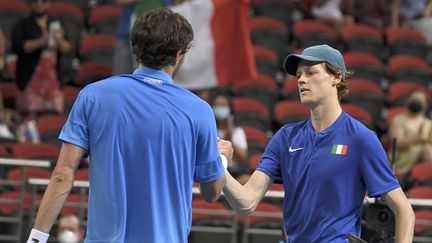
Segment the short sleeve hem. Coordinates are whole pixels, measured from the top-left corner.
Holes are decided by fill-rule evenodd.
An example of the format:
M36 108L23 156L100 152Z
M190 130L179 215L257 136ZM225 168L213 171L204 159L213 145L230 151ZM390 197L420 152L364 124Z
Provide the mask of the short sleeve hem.
M384 193L386 193L395 189L399 187L400 187L399 183L395 182L391 182L384 186L379 187L372 190L368 191L368 196L372 198L375 197L377 197Z
M218 156L216 160L202 164L198 164L195 169L195 172L194 181L202 183L205 183L217 180L224 176L225 172L225 170L223 166L219 156Z
M283 184L283 182L280 178L276 178L273 174L272 176L272 173L265 169L266 168L257 167L257 169L255 170L260 171L264 173L270 177L273 181L273 183L279 184Z
M87 152L89 149L89 144L86 142L76 138L74 138L65 134L60 134L59 139L65 142L73 144L82 148L86 150Z

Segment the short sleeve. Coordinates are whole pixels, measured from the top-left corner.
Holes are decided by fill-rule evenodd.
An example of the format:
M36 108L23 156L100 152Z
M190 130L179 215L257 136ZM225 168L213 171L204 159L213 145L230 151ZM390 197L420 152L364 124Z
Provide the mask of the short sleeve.
M381 143L379 141L377 137L373 132L369 131L368 136L362 141L363 145L362 154L363 158L361 162L362 177L364 181L366 188L369 197L375 197L379 196L384 193L388 192L399 187L400 187L399 183L392 170L386 154Z
M224 168L220 158L217 140L217 132L215 119L212 111L209 106L206 106L198 117L199 117L199 121L197 123L197 129L198 133L196 149L197 153L194 180L198 182L209 182L214 181L220 178L224 175Z
M282 183L281 169L280 164L281 153L280 149L280 145L283 137L282 134L282 129L280 129L271 139L268 144L264 152L260 163L256 170L263 172L273 179L275 183Z
M89 151L89 132L86 111L89 101L88 93L86 93L84 88L80 93L77 98L73 106L66 122L59 136L61 140L75 145L80 147L88 151Z

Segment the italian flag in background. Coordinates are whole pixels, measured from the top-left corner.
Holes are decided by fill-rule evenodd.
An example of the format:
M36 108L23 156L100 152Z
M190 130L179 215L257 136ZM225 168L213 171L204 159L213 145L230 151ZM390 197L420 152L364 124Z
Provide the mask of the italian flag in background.
M333 144L331 153L333 154L346 155L348 147L347 145Z

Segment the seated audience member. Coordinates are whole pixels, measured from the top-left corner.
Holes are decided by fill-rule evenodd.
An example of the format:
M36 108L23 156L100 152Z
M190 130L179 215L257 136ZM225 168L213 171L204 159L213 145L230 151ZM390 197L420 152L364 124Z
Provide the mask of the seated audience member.
M234 175L240 173L247 171L248 166L247 165L248 148L246 135L244 129L235 125L231 107L230 100L228 95L222 92L215 94L211 100L213 111L215 115L217 125L218 133L219 138L231 141L234 149L234 153L233 158L231 164L229 164L228 169L234 171Z
M420 161L432 161L432 120L426 116L426 112L428 105L428 96L422 91L413 91L406 100L407 111L400 114L395 117L390 125L389 135L389 139L396 138L396 149L395 172L398 177L402 179L407 175L415 164Z
M354 17L356 23L364 24L371 26L380 30L384 30L387 25L389 18L386 18L387 14L386 0L345 0L341 2L341 8L347 16L348 15Z
M428 18L432 17L432 0L392 0L391 12L392 24L393 27L408 27L411 21L415 21L415 20L424 18Z
M82 229L80 220L76 215L68 214L70 215L65 215L60 217L58 225L58 239L59 243L75 243L82 242L83 238L83 229Z
M353 24L354 20L352 16L347 16L349 15L344 16L341 10L341 0L313 0L311 8L311 12L312 16L316 19L324 22L338 31L342 26Z

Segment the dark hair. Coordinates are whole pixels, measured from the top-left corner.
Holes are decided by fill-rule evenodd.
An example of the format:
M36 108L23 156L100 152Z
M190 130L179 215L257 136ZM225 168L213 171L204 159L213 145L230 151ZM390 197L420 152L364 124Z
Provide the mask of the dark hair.
M144 66L156 69L160 69L172 63L175 59L178 52L182 54L187 52L193 39L193 31L191 26L183 16L166 8L162 8L150 11L136 20L133 26L130 36L132 47L132 51L135 56L137 61Z

